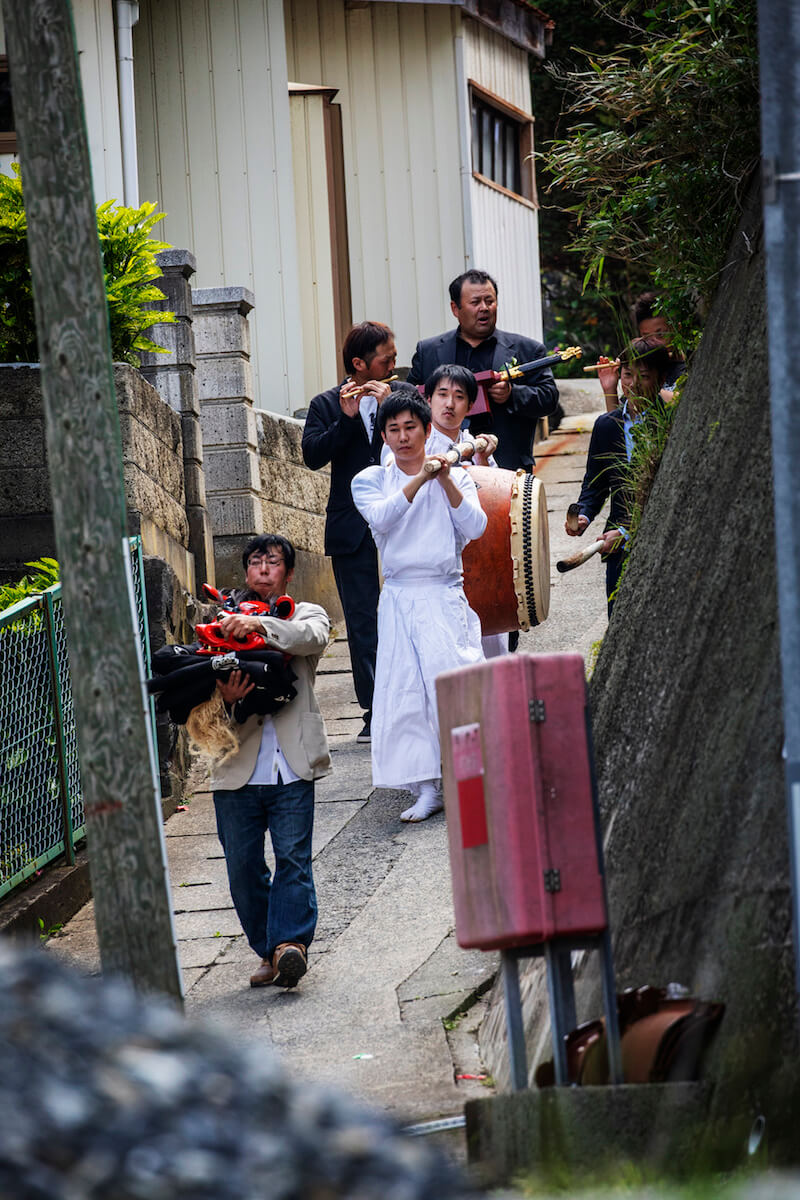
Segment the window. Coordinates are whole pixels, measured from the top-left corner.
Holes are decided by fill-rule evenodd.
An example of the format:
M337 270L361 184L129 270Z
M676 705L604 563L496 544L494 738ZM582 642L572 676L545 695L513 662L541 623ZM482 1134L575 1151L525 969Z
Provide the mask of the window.
M535 181L533 163L533 117L505 101L470 80L472 147L472 175L483 182L536 207Z
M17 138L15 132L8 62L7 56L0 54L0 154L17 153Z

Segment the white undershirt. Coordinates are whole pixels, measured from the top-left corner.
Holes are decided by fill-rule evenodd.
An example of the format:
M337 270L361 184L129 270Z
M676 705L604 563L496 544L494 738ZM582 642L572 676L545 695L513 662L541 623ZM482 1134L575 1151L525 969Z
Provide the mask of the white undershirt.
M278 775L283 783L292 783L300 778L289 765L280 747L273 720L270 716L264 716L262 734L258 755L251 777L248 781L249 785L275 785L279 783Z
M359 403L359 411L364 424L368 439L371 442L374 430L378 404L376 397L371 394L367 393L361 396Z

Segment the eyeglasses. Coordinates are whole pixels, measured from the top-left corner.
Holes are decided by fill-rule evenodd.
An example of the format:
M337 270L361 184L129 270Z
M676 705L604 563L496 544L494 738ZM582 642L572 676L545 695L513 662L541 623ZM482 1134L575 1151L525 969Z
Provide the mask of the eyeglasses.
M283 565L284 561L283 557L274 555L259 555L248 558L247 567L258 567L265 564L272 567Z

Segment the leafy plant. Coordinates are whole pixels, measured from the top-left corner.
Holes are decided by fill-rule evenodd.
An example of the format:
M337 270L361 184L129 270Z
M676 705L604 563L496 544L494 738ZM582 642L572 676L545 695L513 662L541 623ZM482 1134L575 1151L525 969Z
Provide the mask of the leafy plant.
M27 562L25 566L33 569L33 574L23 576L20 580L0 586L0 613L20 601L39 594L59 582L59 565L57 561L51 558L45 557L31 562Z
M108 201L97 208L98 232L103 260L104 275L108 304L112 352L115 361L126 361L138 366L138 351L167 352L145 336L145 331L157 323L171 323L175 321L174 313L150 309L143 306L165 299L164 294L152 282L163 274L156 260L157 253L170 247L168 243L152 239L152 229L166 214L156 212L156 204L148 202L135 209L115 205L113 201Z
M164 294L152 282L163 274L155 256L169 245L152 238L152 230L164 214L156 213L154 204L148 202L135 209L108 201L97 207L98 234L102 254L113 359L138 365L138 351L165 352L145 335L153 324L175 322L174 313L148 308L150 304L164 300ZM13 362L37 361L38 354L32 285L27 245L27 226L19 164L12 163L12 176L0 175L0 361Z
M677 389L674 403L666 403L659 398L648 403L642 414L641 420L634 424L632 430L632 449L630 461L623 467L624 489L630 518L628 528L628 553L624 556L623 567L613 597L617 595L630 560L630 551L639 529L644 509L651 492L674 422L680 397Z
M595 4L607 27L610 18L618 22L619 42L603 54L583 49L583 69L561 70L558 81L565 94L566 111L559 136L546 147L543 159L554 189L573 220L570 249L581 261L584 287L606 293L611 304L621 309L620 281L626 274L638 291L646 279L663 296L662 309L678 335L677 348L685 354L697 344L702 316L715 288L728 242L738 217L740 195L758 156L758 85L755 0L640 0L622 5L612 18L609 4Z
M44 919L38 917L39 935L41 942L47 941L52 936L54 936L60 932L63 928L63 923L57 923L47 928L46 929Z

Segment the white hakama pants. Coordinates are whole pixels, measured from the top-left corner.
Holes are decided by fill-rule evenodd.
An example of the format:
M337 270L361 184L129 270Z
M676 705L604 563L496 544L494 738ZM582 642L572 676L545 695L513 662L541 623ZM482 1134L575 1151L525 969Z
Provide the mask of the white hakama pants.
M435 679L442 672L482 661L480 620L468 604L461 586L434 582L399 583L387 579L381 593L378 615L378 644L371 735L373 783L376 787L404 788L412 784L441 777L441 761Z

